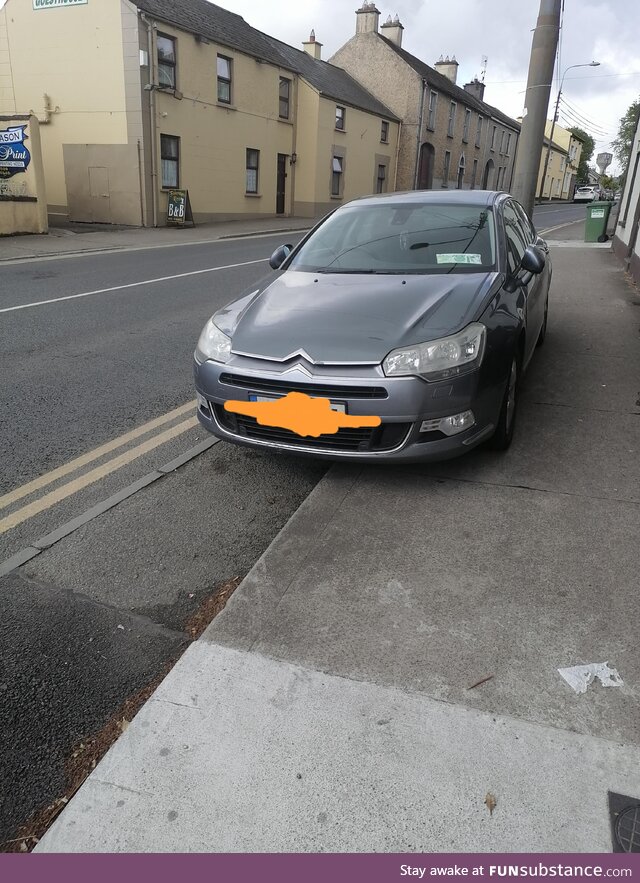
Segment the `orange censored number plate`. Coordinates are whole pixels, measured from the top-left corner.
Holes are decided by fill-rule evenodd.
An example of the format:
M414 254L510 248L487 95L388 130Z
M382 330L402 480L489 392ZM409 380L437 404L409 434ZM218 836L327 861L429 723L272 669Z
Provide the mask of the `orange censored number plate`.
M337 433L340 428L353 427L378 427L381 423L381 418L377 416L347 416L345 406L341 403L333 403L328 399L317 397L311 397L303 393L292 392L283 397L272 397L250 394L248 402L227 401L224 406L225 410L232 413L253 417L260 425L285 428L301 436L317 437L321 435Z
M248 399L252 402L267 402L276 401L284 396L249 394ZM346 405L340 402L330 401L330 406L331 410L346 414ZM312 400L317 399L314 396Z

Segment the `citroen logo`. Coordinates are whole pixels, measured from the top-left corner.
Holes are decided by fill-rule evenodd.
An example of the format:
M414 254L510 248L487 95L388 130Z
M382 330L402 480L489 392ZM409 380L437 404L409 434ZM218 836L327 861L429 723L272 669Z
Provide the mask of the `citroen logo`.
M289 373L295 371L299 372L310 378L313 376L308 370L305 366L297 362L296 364L286 369L283 373Z

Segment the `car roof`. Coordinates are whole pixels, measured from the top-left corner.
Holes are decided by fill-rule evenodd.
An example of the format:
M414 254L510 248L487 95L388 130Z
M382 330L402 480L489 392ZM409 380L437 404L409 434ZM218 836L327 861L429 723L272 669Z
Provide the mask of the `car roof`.
M508 194L497 191L475 190L455 190L421 190L397 192L360 197L345 203L343 207L358 205L379 205L396 203L405 205L412 202L420 204L426 204L431 203L439 205L469 205L481 207L490 207L503 198L507 198Z

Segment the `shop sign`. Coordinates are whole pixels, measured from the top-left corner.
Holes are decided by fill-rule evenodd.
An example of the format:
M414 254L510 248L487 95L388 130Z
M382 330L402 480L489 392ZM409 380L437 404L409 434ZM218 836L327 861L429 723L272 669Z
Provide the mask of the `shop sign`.
M33 9L35 10L56 7L79 5L86 5L89 0L33 0Z
M27 126L23 125L0 130L0 179L5 179L26 171L31 160L31 155L24 142L27 140L26 130Z

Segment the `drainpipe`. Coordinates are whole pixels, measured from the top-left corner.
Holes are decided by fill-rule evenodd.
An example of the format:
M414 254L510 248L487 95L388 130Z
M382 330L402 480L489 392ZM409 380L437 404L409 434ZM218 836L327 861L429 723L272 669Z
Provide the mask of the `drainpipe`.
M150 120L151 134L150 157L152 188L152 226L157 228L158 224L157 151L156 99L155 95L156 75L156 56L152 22L141 12L141 18L146 25L149 62L150 98Z
M299 82L299 76L296 75L293 82L294 101L293 106L293 112L294 116L293 121L292 149L292 153L297 155L298 118L299 106L298 98ZM296 172L296 164L289 162L289 173L291 176L291 182L289 190L290 200L290 208L289 217L295 217L295 194Z
M145 216L144 193L144 180L142 164L142 146L139 138L137 141L137 151L138 173L139 182L140 202L141 222L141 226L145 227Z
M402 129L402 121L400 120L397 125L398 125L397 142L395 154L394 184L394 191L398 190L397 189L398 166Z
M423 124L425 99L425 95L427 87L427 81L422 78L422 91L420 109L419 122L416 141L416 157L414 175L414 184L413 189L417 190L420 153L420 146Z

